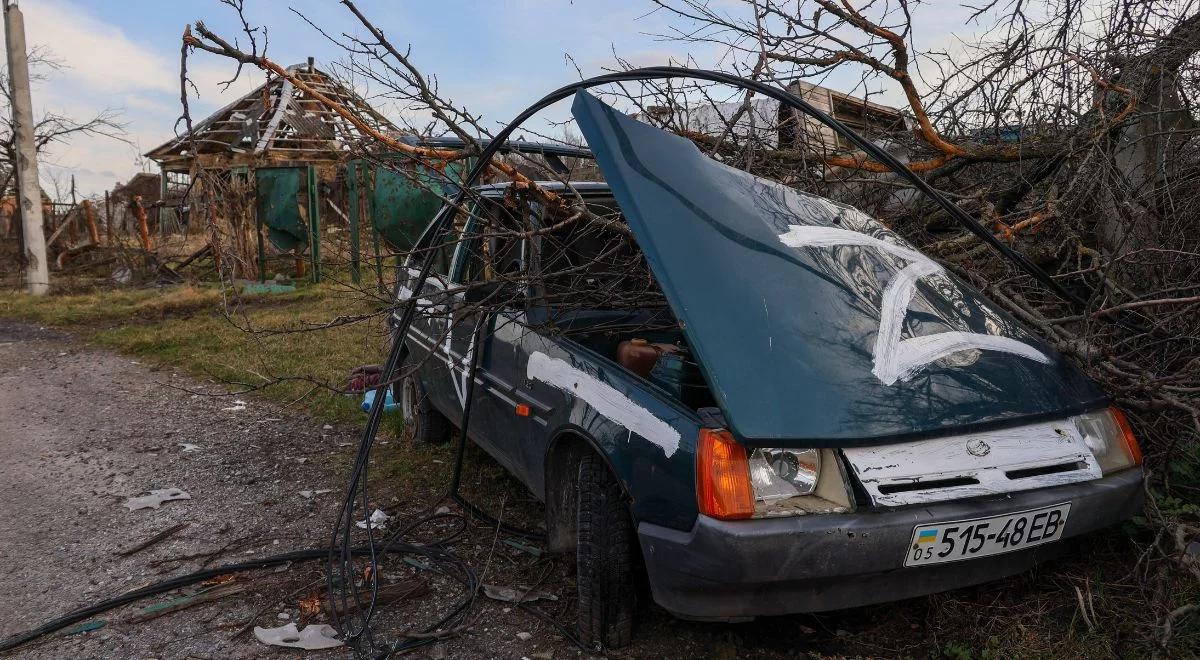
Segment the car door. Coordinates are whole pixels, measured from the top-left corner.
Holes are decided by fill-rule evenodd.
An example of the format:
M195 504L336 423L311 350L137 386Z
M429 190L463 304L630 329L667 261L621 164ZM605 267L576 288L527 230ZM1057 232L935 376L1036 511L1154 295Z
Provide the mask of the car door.
M462 288L476 293L462 295L454 312L449 334L452 369L451 387L458 400L460 413L465 399L470 362L479 353L471 419L471 438L519 478L528 483L530 468L525 449L528 434L513 394L518 369L516 348L523 328L525 297L522 284L527 281L526 241L517 233L521 226L506 208L486 198L474 210L463 241L453 269ZM504 284L502 292L486 287ZM476 303L477 296L484 296L486 300Z
M416 367L433 406L455 422L461 414L461 402L454 387L454 353L453 349L454 311L462 301L461 287L455 282L454 269L461 230L465 221L465 214L459 214L447 236L437 245L432 247L434 262L429 275L420 290L417 312L408 333L410 353L407 365ZM396 300L403 302L412 298L420 270L420 253L413 253L399 274ZM442 213L450 213L451 209L444 209Z

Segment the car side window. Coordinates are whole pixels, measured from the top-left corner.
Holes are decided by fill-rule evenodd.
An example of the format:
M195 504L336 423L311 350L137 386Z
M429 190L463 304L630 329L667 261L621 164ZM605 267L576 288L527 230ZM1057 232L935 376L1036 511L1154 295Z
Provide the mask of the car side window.
M502 280L511 282L518 289L526 285L528 257L527 240L524 235L523 223L518 221L520 211L511 210L497 201L485 199L475 207L461 250L462 272L460 281L465 284Z

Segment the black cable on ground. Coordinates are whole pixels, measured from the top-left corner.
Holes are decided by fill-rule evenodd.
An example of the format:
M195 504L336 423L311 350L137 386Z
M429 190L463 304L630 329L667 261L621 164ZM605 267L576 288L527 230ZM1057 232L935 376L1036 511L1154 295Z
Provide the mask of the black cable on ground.
M199 571L165 580L68 613L26 632L13 635L0 642L0 652L11 650L28 642L104 612L145 598L233 572L240 572L284 564L289 562L325 558L328 553L328 549L299 550ZM355 548L355 552L366 552L366 548Z

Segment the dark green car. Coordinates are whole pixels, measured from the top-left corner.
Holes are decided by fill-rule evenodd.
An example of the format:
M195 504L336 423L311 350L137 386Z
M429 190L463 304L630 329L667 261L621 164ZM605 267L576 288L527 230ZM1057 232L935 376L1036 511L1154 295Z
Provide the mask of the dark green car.
M415 370L399 386L405 417L422 439L441 440L462 420L468 366L478 357L470 437L545 501L550 550L578 552L580 630L586 640L617 646L629 641L640 564L658 604L681 618L724 621L843 608L916 596L1010 576L1064 550L1064 541L1132 516L1141 507L1140 453L1127 424L1097 387L1015 319L877 222L852 208L734 170L701 154L691 142L631 119L581 92L573 111L607 183L543 184L562 194L577 194L599 215L620 216L611 236L580 237L578 223L549 223L532 204L520 220L538 231L499 233L487 230L512 221L511 191L504 185L479 188L475 209L455 224L464 240L446 242L423 292L409 290L416 271L400 281L399 298L418 297L420 312L407 337ZM473 304L491 281L526 282L496 313L481 315ZM648 301L643 308L617 304L633 289Z

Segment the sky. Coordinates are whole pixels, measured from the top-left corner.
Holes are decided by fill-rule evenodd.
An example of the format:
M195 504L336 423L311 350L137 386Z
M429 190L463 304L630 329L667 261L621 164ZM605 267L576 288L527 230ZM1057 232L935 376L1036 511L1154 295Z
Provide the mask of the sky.
M485 125L498 126L551 89L578 78L575 65L587 76L615 67L614 52L637 66L663 64L692 55L700 66L720 66L716 48L678 43L654 36L668 32L670 18L646 0L358 0L357 4L399 48L411 45L413 61L425 72L436 74L443 93L483 117ZM53 112L84 120L107 108L119 111L129 144L102 137L81 137L51 148L41 159L42 186L53 196L56 188L67 191L72 174L81 195L101 194L139 171L158 171L140 155L173 137L175 120L180 116L179 83L180 36L185 25L202 20L209 28L232 39L241 33L235 12L217 0L19 0L26 17L26 38L31 47L42 47L63 66L33 88L35 113ZM249 24L269 27L268 57L285 66L314 56L319 68L346 56L340 48L326 40L291 9L299 11L330 34L364 34L361 25L335 0L244 0ZM248 69L226 90L220 85L235 68L215 55L199 52L189 57L189 70L200 96L189 101L196 121L261 84L262 74ZM952 32L963 30L964 10L954 1L934 0L943 7L927 12L918 37L930 43L953 40ZM551 120L566 118L565 105L540 118L534 130L545 130ZM897 90L884 89L884 101L900 99ZM712 4L736 6L731 0L712 0Z

